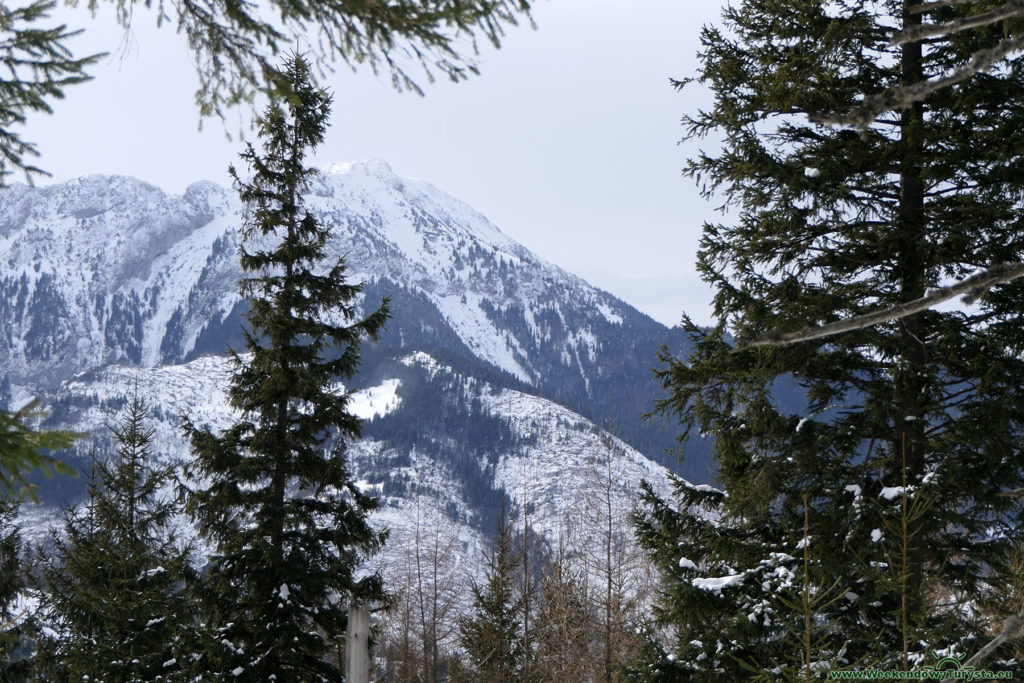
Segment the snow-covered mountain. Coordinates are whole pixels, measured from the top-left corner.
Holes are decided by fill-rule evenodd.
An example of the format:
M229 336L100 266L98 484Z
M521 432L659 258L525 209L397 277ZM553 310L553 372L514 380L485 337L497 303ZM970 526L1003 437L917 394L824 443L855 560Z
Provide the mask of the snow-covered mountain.
M430 351L454 363L503 373L524 387L602 424L614 420L621 437L648 456L673 466L674 434L639 420L659 391L650 373L662 343L677 351L683 346L681 331L664 327L627 304L534 255L499 231L484 216L425 182L398 177L383 161L327 166L309 189L308 206L337 231L328 256L346 258L353 280L366 282L365 301L375 307L383 296L392 296L394 314L381 348ZM237 233L242 211L235 194L206 181L193 184L178 198L133 178L93 176L42 188L17 185L0 194L0 398L14 399L53 391L73 375L112 363L152 366L182 362L242 345L240 334L243 305L238 294ZM681 473L695 479L707 479L703 445L695 443Z
M384 162L372 161L325 167L309 188L306 205L335 230L327 256L346 259L350 280L365 282L361 306L368 311L389 295L393 317L380 341L365 347L354 409L367 420L363 439L349 447L355 473L385 503L377 519L392 528L397 549L424 507L444 512L467 548L483 544L504 495L550 540L579 525L574 520L602 480L618 511L629 510L641 478L664 484L675 434L640 420L659 390L650 372L662 343L679 352L683 337L621 301L527 251L468 206L424 182L398 177ZM230 371L224 354L228 345L240 350L244 305L238 293L237 236L243 210L233 193L210 182L193 183L180 198L133 178L94 176L41 188L15 186L0 193L0 400L16 403L31 395L43 396L51 413L49 424L92 433L68 457L80 465L93 445L102 454L112 448L108 425L135 389L151 405L157 457L183 462L189 452L179 429L182 414L217 428L232 419L224 396ZM80 497L84 481L59 478L43 483L42 497L50 504ZM703 444L694 443L682 472L699 481L708 479ZM41 525L47 512L38 509L31 514Z
M402 551L424 511L443 511L456 535L467 548L481 549L493 525L502 493L512 502L514 511L529 510L532 531L554 541L573 531L577 546L590 545L580 514L601 499L602 490L617 511L628 511L636 501L636 485L644 478L668 493L666 470L623 442L569 409L527 392L506 388L460 373L419 350L377 367L375 384L356 393L350 408L367 422L365 438L349 445L349 458L362 488L378 496L384 505L375 520L391 529L394 553ZM216 429L228 426L234 417L226 398L231 363L225 356L207 356L183 364L151 366L110 365L75 377L50 396L49 405L62 426L93 435L75 447L80 458L93 448L108 453L115 447L112 433L102 425L113 423L117 411L136 393L149 402L148 426L154 430L154 459L181 465L188 458L188 445L180 429L181 415ZM53 520L46 508L26 510L29 530L33 536ZM85 481L64 479L61 496L74 500Z

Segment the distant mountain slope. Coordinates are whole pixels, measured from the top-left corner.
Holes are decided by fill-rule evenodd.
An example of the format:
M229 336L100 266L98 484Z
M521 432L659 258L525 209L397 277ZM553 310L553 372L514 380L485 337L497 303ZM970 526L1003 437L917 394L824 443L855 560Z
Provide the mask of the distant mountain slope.
M366 282L365 305L375 307L383 296L392 296L394 317L380 343L367 349L363 370L369 382L377 365L421 350L462 374L552 401L600 425L613 423L620 438L650 457L673 467L674 434L639 420L659 391L650 374L660 344L680 352L684 344L680 330L667 328L623 302L538 257L508 238L476 211L425 182L397 177L382 161L327 166L306 195L310 208L336 230L328 254L346 258L353 280ZM206 181L191 185L179 198L133 178L93 176L42 188L14 187L0 193L0 373L0 383L10 398L55 392L68 378L114 363L152 368L222 353L228 344L239 349L243 304L238 297L237 232L242 211L233 193ZM706 445L691 443L681 473L698 481L707 480Z
M349 408L368 421L364 438L349 445L349 460L360 486L379 497L383 508L374 515L374 523L391 531L391 540L373 564L387 573L400 568L422 518L441 510L472 575L493 530L503 492L511 502L513 517L529 509L531 529L553 544L571 539L576 553L596 546L599 530L586 523L586 511L600 501L604 490L618 518L625 519L636 502L636 490L642 478L668 494L666 470L588 420L546 399L464 375L421 351L376 366L374 385L356 393ZM154 430L153 457L164 463L186 464L189 449L179 425L183 414L216 430L226 427L234 417L226 396L231 362L224 356L208 356L185 363L150 367L112 365L83 374L66 383L50 397L53 423L91 434L74 448L73 460L85 460L92 448L107 454L115 447L112 433L105 427L136 392L152 407L145 424ZM44 492L45 508L27 508L25 522L29 536L37 536L56 517L51 505L80 497L86 481L62 478Z

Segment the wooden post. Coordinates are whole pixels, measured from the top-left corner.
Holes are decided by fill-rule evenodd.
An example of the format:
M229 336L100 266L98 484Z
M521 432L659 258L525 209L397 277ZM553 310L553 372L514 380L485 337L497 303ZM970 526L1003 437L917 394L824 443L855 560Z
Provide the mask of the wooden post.
M346 648L346 683L369 683L369 612L366 607L354 605L349 608Z

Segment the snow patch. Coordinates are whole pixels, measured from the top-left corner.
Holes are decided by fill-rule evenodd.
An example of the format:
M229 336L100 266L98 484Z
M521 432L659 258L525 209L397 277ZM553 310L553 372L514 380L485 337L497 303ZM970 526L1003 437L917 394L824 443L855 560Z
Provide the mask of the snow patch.
M400 406L402 400L397 395L397 391L400 384L400 379L388 379L377 386L355 392L351 397L348 408L351 413L364 420L371 420L379 416L384 416L392 412Z
M598 303L597 308L610 324L620 325L624 322L623 318L617 314L607 305L603 303Z
M704 578L696 578L691 581L691 585L698 589L711 592L718 594L724 589L741 584L745 574L735 574L722 577Z
M901 487L884 487L879 494L879 497L891 501L902 496L905 491L905 487L899 486Z

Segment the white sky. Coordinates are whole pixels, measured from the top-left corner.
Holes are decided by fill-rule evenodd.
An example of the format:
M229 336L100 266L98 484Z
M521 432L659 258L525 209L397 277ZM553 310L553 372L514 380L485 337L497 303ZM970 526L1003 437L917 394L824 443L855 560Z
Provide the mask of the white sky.
M425 179L484 213L503 231L543 257L613 293L666 324L676 324L684 310L700 323L710 321L710 290L696 277L694 263L701 222L718 216L679 169L700 146L696 143L679 144L682 113L710 104L708 95L695 85L679 94L668 81L696 73L699 26L718 20L718 0L539 0L534 12L537 28L511 28L500 51L486 50L480 59L481 75L461 84L424 84L426 97L393 92L386 76L375 77L368 69L355 74L343 66L327 83L335 95L332 127L316 160L321 163L382 157L401 175ZM114 54L94 70L96 80L69 89L53 115L32 118L25 137L39 144L42 165L59 181L94 172L134 175L177 195L194 180L207 179L228 185L226 169L241 149L238 120L230 124L231 142L219 120L206 120L200 133L194 99L195 79L183 39L168 25L157 31L140 2L130 36L116 28L108 6L94 20L83 10L60 9L60 20L87 30L75 44L80 53L106 51Z

